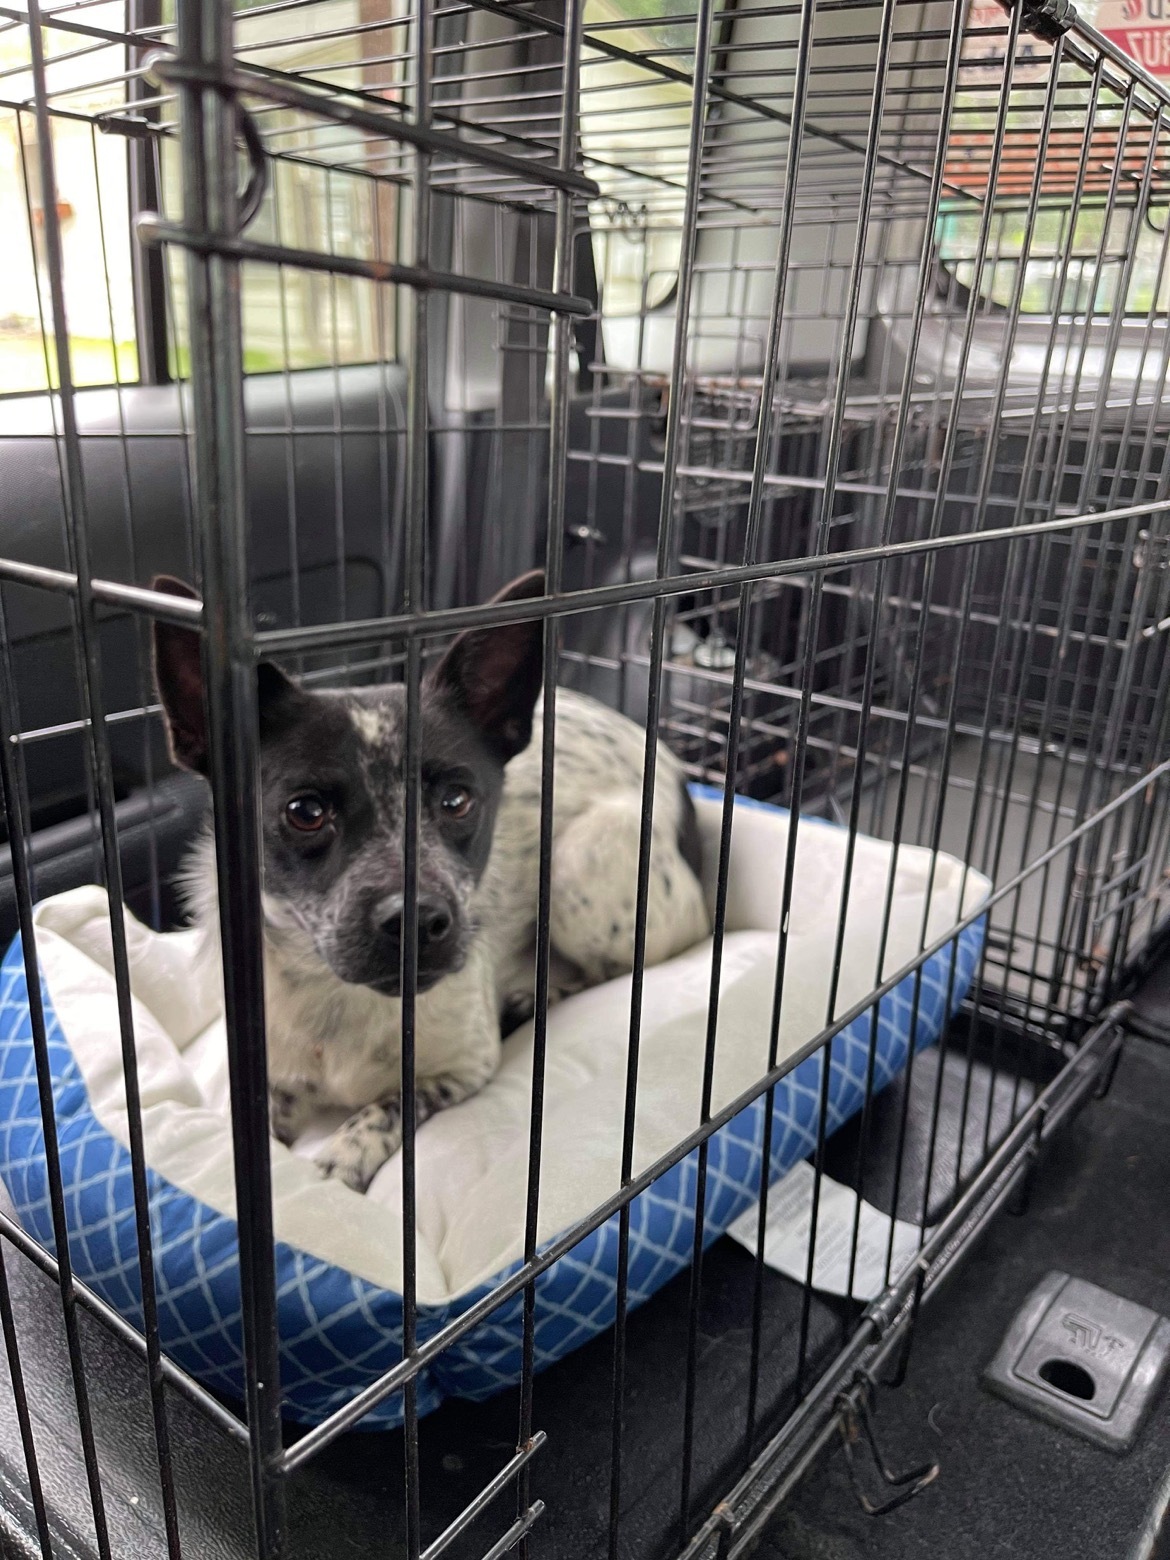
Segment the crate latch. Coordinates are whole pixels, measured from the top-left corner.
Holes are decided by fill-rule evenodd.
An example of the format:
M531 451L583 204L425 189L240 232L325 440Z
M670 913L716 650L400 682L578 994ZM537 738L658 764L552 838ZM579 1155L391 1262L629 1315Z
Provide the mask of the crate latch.
M879 1446L873 1426L870 1405L872 1379L861 1372L850 1391L839 1394L836 1405L839 1424L851 1481L861 1507L867 1515L876 1517L889 1513L911 1500L938 1477L940 1465L935 1461L899 1474L891 1470ZM869 1459L885 1490L893 1492L883 1498L874 1499L868 1492L862 1478L858 1448L863 1439L869 1451Z
M1045 41L1055 43L1077 23L1078 14L1071 0L1024 0L1021 10L1020 24L1021 30ZM1000 0L1001 7L1010 14L1012 8L1009 0Z

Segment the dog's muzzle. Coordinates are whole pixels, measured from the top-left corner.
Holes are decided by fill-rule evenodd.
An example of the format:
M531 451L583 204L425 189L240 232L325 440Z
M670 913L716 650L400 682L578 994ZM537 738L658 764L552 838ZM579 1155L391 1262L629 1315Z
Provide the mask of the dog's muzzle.
M424 993L445 976L459 969L465 961L459 922L454 909L438 894L421 894L417 904L417 990ZM370 942L366 960L368 972L362 982L383 995L398 996L401 992L401 963L404 932L404 907L402 894L394 894L384 899L374 908Z

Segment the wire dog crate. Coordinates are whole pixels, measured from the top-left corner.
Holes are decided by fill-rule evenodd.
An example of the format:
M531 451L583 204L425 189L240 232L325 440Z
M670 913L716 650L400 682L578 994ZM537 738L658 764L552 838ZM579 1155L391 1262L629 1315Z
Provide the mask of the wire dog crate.
M268 0L246 5L150 0L31 0L0 12L0 110L16 283L0 349L26 376L1 403L0 746L14 921L21 931L45 1126L54 1250L0 1217L4 1263L28 1258L58 1286L85 1498L83 1541L113 1555L100 1380L87 1365L89 1315L146 1363L160 1520L133 1553L185 1552L176 1414L196 1410L248 1453L256 1555L327 1554L298 1533L295 1487L373 1407L399 1394L404 1424L377 1479L387 1554L738 1554L841 1425L858 1426L874 1383L904 1360L918 1310L988 1218L1020 1195L1041 1146L1108 1077L1120 1041L1116 1006L1170 899L1170 329L1170 92L1066 4L871 0ZM944 947L985 914L984 955L958 1018L883 1094L869 1068L861 1113L833 1137L825 1092L815 1101L814 1212L806 1273L782 1301L765 1265L766 1175L755 1259L735 1274L734 1325L747 1340L729 1408L703 1355L731 1280L703 1236L709 1141L734 1115L828 1048L853 1015L827 1011L822 1032L722 1108L707 1095L693 1131L650 1167L632 1167L639 1021L632 1020L627 1123L613 1195L551 1243L538 1241L544 1067L534 1069L523 1262L469 1313L422 1337L416 1304L413 1049L405 1020L401 1361L302 1436L282 1426L265 1066L254 664L269 655L323 683L403 677L414 714L424 658L457 628L523 617L545 622L546 681L598 695L662 735L698 781L738 794L893 842L947 851L993 881L990 901L946 929ZM151 618L204 633L224 946L246 1403L227 1405L164 1355L123 901L157 927L175 923L169 882L199 805L167 775L147 652ZM135 1191L140 1311L133 1326L73 1273L31 907L55 888L97 878L108 888ZM431 1475L417 1384L423 1368L520 1295L524 1369L495 1471L453 1509ZM536 1374L537 1279L586 1235L608 1224L620 1256L613 1322L576 1386L574 1444L558 1450ZM693 1166L693 1262L680 1294L675 1353L647 1395L628 1267L631 1204L683 1161ZM870 1301L823 1306L813 1285L819 1187L831 1171L916 1225L917 1249ZM44 1556L61 1552L38 1472L46 1450L21 1346L29 1323L0 1269L0 1305L30 1523ZM548 597L522 607L478 604L534 562L547 568ZM146 589L159 568L199 577L201 605ZM544 837L538 960L547 969L550 844ZM660 1523L639 1514L651 1475L667 1493ZM881 964L860 1014L877 1030ZM655 1424L658 1461L629 1448ZM923 929L909 975L935 952Z

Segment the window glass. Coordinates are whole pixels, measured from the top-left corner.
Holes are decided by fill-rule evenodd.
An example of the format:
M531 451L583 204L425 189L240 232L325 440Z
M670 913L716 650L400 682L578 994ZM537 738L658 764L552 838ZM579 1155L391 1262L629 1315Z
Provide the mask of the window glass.
M137 377L128 195L128 147L125 137L99 130L92 117L121 108L125 100L125 49L46 27L44 34L63 255L65 300L73 381L82 386L131 381ZM58 382L44 244L44 219L27 27L23 20L0 30L0 101L29 107L0 107L0 228L4 246L0 271L0 393L42 391ZM121 31L126 23L122 0L88 5L85 20L92 27Z
M252 108L269 153L269 189L247 237L319 253L392 261L398 254L399 211L398 186L381 176L393 171L397 152L385 141L364 141L359 132L256 102ZM243 348L245 372L298 369L393 359L396 354L395 309L387 288L368 280L288 266L246 262L242 269ZM237 8L236 49L242 59L261 68L309 76L312 81L371 92L392 102L399 99L410 39L402 20L410 12L406 0L322 0L308 5L271 7L259 0ZM177 251L170 256L172 370L184 376L189 363L185 331L185 266ZM168 213L180 211L178 148L172 139L165 146L163 181Z
M607 317L613 319L662 305L676 285L681 246L681 225L692 93L689 88L631 63L606 57L588 46L590 35L630 51L647 52L689 75L694 44L694 22L680 22L678 0L587 0L581 83L581 139L587 171L604 193L590 208L598 282ZM639 177L632 179L627 168L637 168Z
M1138 316L1170 306L1170 273L1163 234L1170 211L1166 170L1170 152L1170 134L1160 129L1149 210L1140 211L1134 195L1145 174L1154 127L1151 117L1133 108L1128 115L1119 92L1105 79L1094 110L1080 201L1076 200L1090 104L1090 77L1084 63L1065 55L1048 137L1032 239L1025 257L1027 212L1034 183L1050 57L1048 46L1023 38L1011 79L1012 100L1003 149L997 164L993 156L995 123L1002 90L1007 17L995 0L973 0L946 163L947 189L936 233L939 257L946 271L964 287L997 304L1010 307L1018 296L1022 313L1108 314L1119 307ZM1170 12L1161 20L1162 0L1088 0L1077 9L1135 58L1158 61L1161 36L1170 41ZM982 241L986 196L994 180L994 208ZM1152 14L1137 28L1120 25L1126 12L1140 19L1147 9ZM1110 210L1109 189L1118 164L1117 194Z

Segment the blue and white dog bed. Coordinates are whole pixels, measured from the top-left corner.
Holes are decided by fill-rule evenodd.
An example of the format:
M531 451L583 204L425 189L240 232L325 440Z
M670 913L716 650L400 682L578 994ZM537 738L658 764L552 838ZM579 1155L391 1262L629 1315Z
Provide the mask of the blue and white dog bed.
M209 1388L243 1396L237 1238L220 993L195 971L192 933L158 934L127 920L163 1349ZM283 1397L289 1418L316 1423L401 1359L401 1160L388 1162L365 1197L318 1178L307 1156L327 1121L292 1150L272 1145ZM127 1124L105 893L87 886L42 903L35 916L73 1264L76 1275L133 1323L141 1320ZM532 1045L531 1026L509 1040L500 1072L478 1096L428 1122L417 1139L419 1339L424 1339L475 1303L519 1265L523 1243ZM631 981L623 977L556 1007L549 1019L539 1239L546 1244L597 1206L618 1187ZM766 1069L788 814L747 802L735 809L714 1087L715 1109L747 1089ZM664 1155L698 1123L710 964L709 942L646 973L637 1107L636 1172ZM847 839L844 831L808 818L800 823L780 1034L780 1056L792 1054L824 1027ZM26 1231L53 1247L25 976L18 943L5 957L0 988L0 1174ZM542 1368L607 1328L614 1319L618 1236L615 1216L543 1273L537 1283L535 1357ZM932 1044L969 985L982 945L981 921L951 944L923 964L914 1021L915 976L908 976L882 1000L874 1061L879 1088L905 1065L909 1047ZM897 853L892 918L883 977L904 966L928 943L981 903L989 884L952 858L906 847ZM690 1262L697 1165L691 1154L640 1195L631 1207L629 1302L639 1305ZM481 1399L520 1379L522 1298L519 1294L469 1331L419 1377L419 1409L426 1413L450 1395ZM893 854L887 843L857 840L836 1011L844 1013L876 985L879 931ZM759 1098L711 1139L706 1199L706 1236L712 1241L758 1198L764 1104ZM776 1179L814 1146L821 1055L809 1057L776 1087L769 1178ZM837 1036L831 1050L830 1127L843 1123L862 1103L871 1029L868 1013ZM720 804L712 793L697 799L708 858L716 857ZM394 1395L365 1418L367 1428L399 1423L402 1398Z

